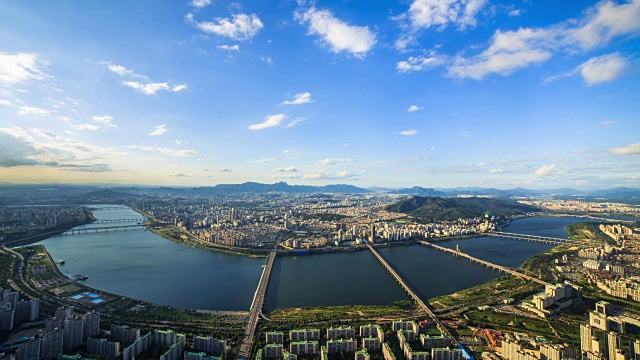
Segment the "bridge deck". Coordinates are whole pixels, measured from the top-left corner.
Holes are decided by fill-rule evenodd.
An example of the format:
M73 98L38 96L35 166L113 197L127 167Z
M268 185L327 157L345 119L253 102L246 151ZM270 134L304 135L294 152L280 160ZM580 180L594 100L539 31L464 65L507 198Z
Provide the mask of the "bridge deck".
M264 302L267 288L274 261L277 253L273 251L268 255L266 264L253 300L250 311L249 318L245 332L240 344L238 354L235 359L242 360L248 360L250 356L256 327L260 316L262 315L262 309Z
M483 260L474 257L465 253L433 244L425 241L419 241L424 245L429 246L442 251L449 252L456 256L460 256L468 259L473 262L476 262L481 264L515 276L523 279L535 282L541 285L552 285L544 281L528 275L519 272L507 267L499 265Z
M428 304L424 303L397 273L379 254L370 244L367 244L368 248L381 263L385 267L404 289L416 302L419 306L422 309L433 319L436 324L438 329L444 334L452 339L453 344L457 346L459 343L455 338L449 331L440 321L437 317L427 305Z

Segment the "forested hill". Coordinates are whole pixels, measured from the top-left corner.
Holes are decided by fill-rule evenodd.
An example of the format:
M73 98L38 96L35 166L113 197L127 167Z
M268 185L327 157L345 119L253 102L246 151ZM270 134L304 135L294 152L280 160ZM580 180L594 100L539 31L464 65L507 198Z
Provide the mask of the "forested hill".
M464 198L453 198L425 197L415 196L408 199L389 205L386 210L394 212L403 213L426 220L437 221L451 221L460 218L470 218L482 216L488 211L490 215L510 217L510 216L540 211L537 207L522 204L512 201L476 197Z

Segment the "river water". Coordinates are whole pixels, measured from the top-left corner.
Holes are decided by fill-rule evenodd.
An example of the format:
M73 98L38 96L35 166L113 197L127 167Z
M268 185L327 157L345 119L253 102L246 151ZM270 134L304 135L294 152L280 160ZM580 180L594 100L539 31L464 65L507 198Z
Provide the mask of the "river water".
M58 267L67 275L80 274L88 276L87 285L101 290L156 303L184 308L219 310L248 310L261 275L264 258L253 258L194 248L172 242L142 229L59 236L40 241L56 260L64 259L67 263ZM384 305L409 298L368 250L317 255L277 257L275 262L265 304L266 309L298 307L360 304L365 305ZM450 293L481 284L500 276L498 272L423 246L415 245L383 248L378 251L421 297L425 299ZM517 267L529 257L549 249L552 245L540 243L489 237L442 242L439 245L455 248L458 244L462 251L482 259L502 265ZM565 225L585 220L569 217L529 218L514 221L503 231L566 238ZM128 208L113 210L96 210L93 215L100 220L142 218L139 214ZM83 225L75 229L112 225L130 225L134 222Z

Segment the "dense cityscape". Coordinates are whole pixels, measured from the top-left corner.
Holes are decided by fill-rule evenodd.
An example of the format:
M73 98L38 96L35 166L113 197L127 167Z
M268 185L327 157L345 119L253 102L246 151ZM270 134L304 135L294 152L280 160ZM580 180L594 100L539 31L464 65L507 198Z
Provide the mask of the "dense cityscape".
M407 204L429 205L432 198L380 192L356 193L244 193L213 195L177 195L157 190L112 190L88 192L79 205L2 207L0 220L5 282L3 288L0 330L5 338L5 358L27 359L112 358L206 359L213 358L261 359L286 358L357 359L457 360L476 358L517 360L578 359L637 360L640 349L640 237L636 220L615 221L616 217L638 218L639 206L622 203L515 196L511 200L461 194L453 199L466 202L471 209L475 201L492 201L490 209L469 218L458 218L451 209L433 209L433 218L424 217L422 208L412 209ZM120 231L131 234L144 229L177 243L212 251L224 251L241 256L268 257L250 310L233 312L193 311L132 299L84 285L85 275L64 275L64 260L55 260L42 245L30 245L48 236L69 237ZM361 307L358 316L341 314L339 308L327 308L325 317L294 315L302 309L269 310L263 307L275 258L285 256L326 256L321 253L370 251L410 297L393 306ZM496 281L436 299L422 299L377 250L390 246L409 246L420 244L444 251L440 256L463 257L507 274ZM506 267L463 253L464 246L444 247L452 239L476 239L490 237L551 244L551 249L525 262L518 270ZM513 233L502 230L520 218L574 218L581 221L567 227L568 238ZM107 220L94 216L98 210L104 213L130 207L138 212L138 218ZM449 212L450 219L435 220L437 211ZM540 331L546 325L552 332ZM13 242L23 247L10 248Z
M640 0L413 0L391 1L351 0L141 0L89 1L5 0L0 2L0 360L640 360Z

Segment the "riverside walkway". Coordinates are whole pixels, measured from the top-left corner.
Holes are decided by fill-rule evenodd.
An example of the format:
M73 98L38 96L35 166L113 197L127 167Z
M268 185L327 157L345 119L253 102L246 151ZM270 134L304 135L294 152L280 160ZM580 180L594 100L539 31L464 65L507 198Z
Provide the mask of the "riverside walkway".
M268 285L270 276L273 266L274 261L276 256L276 252L272 250L269 254L257 289L250 309L249 318L244 335L241 341L236 359L241 360L248 360L250 356L256 327L260 316L262 315L262 310Z
M424 241L420 241L421 244L443 251L448 252L454 255L466 258L473 262L510 274L523 279L535 282L541 285L552 285L544 281L528 275L522 273L508 267L503 266L499 265L483 260L474 257L465 253L461 252L458 248L452 249L440 246Z
M458 341L440 321L430 308L421 300L418 296L398 274L370 244L366 244L368 248L387 270L413 299L419 306L422 309L433 319L436 324L437 328L445 335L451 338L452 342L455 346L459 345Z

